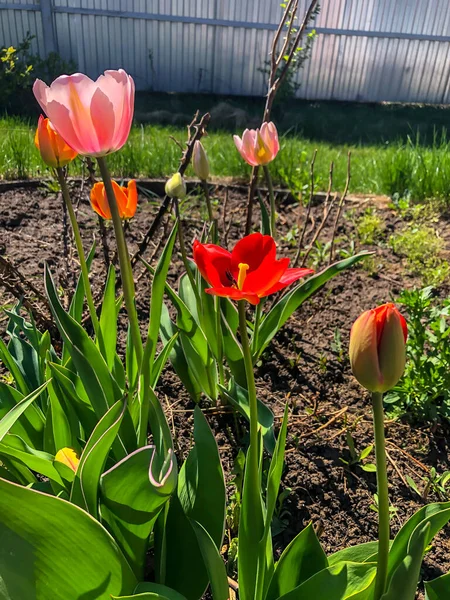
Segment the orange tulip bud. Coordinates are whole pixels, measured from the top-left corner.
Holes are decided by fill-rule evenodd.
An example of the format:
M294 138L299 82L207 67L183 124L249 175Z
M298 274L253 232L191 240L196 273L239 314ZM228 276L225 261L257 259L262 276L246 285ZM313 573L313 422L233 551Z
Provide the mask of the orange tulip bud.
M34 141L36 146L39 151L44 162L50 167L56 168L65 166L77 156L77 152L71 148L57 132L53 128L51 123L48 118L45 118L41 115L39 119Z
M354 375L360 384L371 392L386 392L396 385L403 374L406 360L406 351L405 344L407 337L407 325L405 320L393 304L389 303L365 312L356 320L351 329L349 350L351 367Z
M120 217L127 219L133 217L136 211L138 197L136 183L134 180L129 180L128 187L120 186L113 180L112 183L119 212ZM100 182L94 184L90 196L92 208L104 219L111 219L111 213L105 190L104 183Z
M55 460L64 464L75 472L76 472L79 464L80 460L75 452L72 448L65 447L61 449L56 453Z

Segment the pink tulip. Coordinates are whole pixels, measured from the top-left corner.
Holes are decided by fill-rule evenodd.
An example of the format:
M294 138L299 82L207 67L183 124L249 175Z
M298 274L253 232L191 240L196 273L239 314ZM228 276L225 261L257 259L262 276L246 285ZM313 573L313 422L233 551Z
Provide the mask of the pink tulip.
M251 130L246 129L241 138L235 134L234 139L235 143L239 152L246 162L252 166L265 165L272 161L276 156L279 150L279 143L277 130L273 122L268 123L264 122L261 127L261 129Z
M134 81L123 69L106 71L95 82L85 75L80 73L59 76L49 87L42 80L36 80L33 87L34 95L58 134L79 154L100 157L120 149L127 141L132 123L134 108Z

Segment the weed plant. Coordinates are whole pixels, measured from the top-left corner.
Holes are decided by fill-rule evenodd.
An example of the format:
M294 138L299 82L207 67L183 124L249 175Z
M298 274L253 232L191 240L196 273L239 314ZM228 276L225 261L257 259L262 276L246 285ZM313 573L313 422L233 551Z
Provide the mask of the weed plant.
M434 422L443 420L450 421L450 346L449 342L450 330L450 298L442 300L433 296L433 288L429 286L421 290L404 291L396 301L404 305L409 315L408 321L407 362L404 376L397 385L384 399L392 413L404 415L414 421Z

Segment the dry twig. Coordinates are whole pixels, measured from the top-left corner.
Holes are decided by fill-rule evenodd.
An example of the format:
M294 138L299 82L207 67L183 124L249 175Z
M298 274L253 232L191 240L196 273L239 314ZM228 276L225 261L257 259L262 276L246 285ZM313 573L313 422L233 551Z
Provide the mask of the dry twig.
M333 228L330 250L329 264L331 264L333 260L334 248L335 237L338 224L341 214L342 210L348 191L350 183L351 177L351 153L349 150L347 161L347 177L345 186L344 191L340 200Z

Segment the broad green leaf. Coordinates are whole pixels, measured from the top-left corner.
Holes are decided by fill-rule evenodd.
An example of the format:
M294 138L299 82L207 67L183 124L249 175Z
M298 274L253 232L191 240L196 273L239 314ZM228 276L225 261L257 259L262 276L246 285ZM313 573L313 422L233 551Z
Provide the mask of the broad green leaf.
M41 410L33 402L19 415L13 425L10 427L9 432L16 434L23 438L26 442L33 446L38 447L42 446L42 441L45 418ZM22 401L27 398L23 394L14 388L0 381L0 432L3 418Z
M16 404L4 415L0 421L0 442L10 430L20 417L41 394L46 388L49 382L47 381L37 389L21 400ZM1 391L5 392L5 388L0 388Z
M265 404L258 400L258 422L263 436L264 446L269 453L273 454L275 446L274 425L274 416L270 408ZM239 385L231 378L228 389L219 386L226 399L249 421L250 417L250 410L247 390Z
M374 541L349 547L334 553L328 557L328 563L330 567L340 562L368 562L368 559L373 558L370 562L374 562L373 557L377 555L378 545L378 541Z
M411 536L408 546L407 553L397 567L392 575L386 592L381 598L381 600L415 600L422 561L430 531L430 522L426 521L418 525Z
M263 503L261 493L261 454L259 448L250 444L246 458L240 515L238 537L238 549L239 553L238 568L239 596L241 600L254 600L257 589L258 574L266 567L266 561L267 545L264 540L265 518ZM252 481L252 477L249 466L253 461L252 453L257 453L259 467L258 480L258 485Z
M171 600L168 598L160 594L151 592L147 592L145 593L135 594L127 596L111 596L111 600L131 600L135 599L140 600Z
M70 500L98 519L98 499L100 479L104 469L111 448L118 435L119 430L126 408L126 402L117 401L108 411L99 422L92 433L83 450L71 490ZM122 455L126 456L126 452L122 445Z
M206 359L204 360L192 342L192 340L185 332L180 330L179 338L187 364L189 370L193 372L195 378L200 385L203 392L213 401L217 399L217 374L216 363L212 354L209 348L207 348Z
M99 321L104 350L104 358L110 370L114 367L116 358L117 332L117 323L118 313L115 294L116 280L116 274L114 266L110 265L108 272L104 293L100 318Z
M20 332L23 333L37 353L39 353L41 339L43 335L37 329L31 312L29 316L31 323L25 319L20 313L21 304L19 302L12 311L4 310L5 314L7 314L10 319L10 323L8 326L8 331L10 331L10 324L14 323L11 333L14 333L16 327Z
M369 600L373 594L373 585L376 573L376 564L372 563L363 563L342 562L322 570L315 574L293 590L279 597L279 600L365 600Z
M32 392L32 387L29 382L26 381L21 370L18 366L14 358L3 341L0 336L0 360L11 374L14 380L19 391L24 395L26 395Z
M284 594L286 594L306 581L315 574L329 566L326 556L314 531L311 522L306 528L302 530L286 548L283 552L278 562L275 566L275 571L269 589L266 600L275 600Z
M228 600L229 596L229 589L227 575L224 562L215 543L204 527L192 519L191 524L195 532L202 556L208 573L212 595L215 600Z
M178 333L175 333L168 341L164 346L155 361L151 375L150 384L153 389L155 388L159 380L159 378L173 348L176 341L178 337Z
M201 387L193 375L189 370L179 337L174 341L173 348L169 356L172 366L189 394L194 402L198 402L202 391ZM163 343L166 344L178 333L178 329L171 321L167 307L163 304L161 319L160 332Z
M141 402L146 403L148 410L147 416L153 438L154 445L156 446L157 455L159 461L163 460L169 450L173 451L173 441L171 431L166 416L159 400L155 392L146 381L143 377L144 382L141 386L140 393L142 398ZM145 439L141 443L146 443L147 431L147 425L144 431Z
M171 500L165 528L166 542L166 561L162 571L166 573L165 584L181 593L189 600L199 600L208 585L208 574L191 520L198 522L208 533L217 548L221 548L225 521L225 484L216 441L201 410L197 406L194 413L194 438L195 444L180 471L178 485L178 493ZM156 557L160 562L162 557Z
M113 533L123 552L137 577L142 578L145 567L145 558L148 545L148 540L156 519L164 505L168 501L176 486L177 476L175 458L173 453L170 449L162 466L158 467L158 463L155 446L147 446L137 450L118 463L101 477L101 511L102 519Z
M447 600L450 596L450 572L431 581L425 582L425 600Z
M370 255L370 253L363 252L354 256L335 263L319 273L314 275L304 282L298 285L279 300L271 310L266 315L262 321L259 332L258 339L258 347L254 348L255 359L259 357L271 340L291 315L298 309L300 305L328 281L336 275Z
M143 368L148 369L150 374L151 379L153 371L160 326L165 286L174 246L178 229L178 222L176 222L168 239L153 274L153 280L151 290L151 296L148 333L144 354ZM149 267L148 263L143 262Z
M51 309L59 330L66 344L71 357L96 414L99 419L122 396L119 387L111 374L105 361L95 344L79 324L65 312L59 301L49 269L46 266L45 286Z
M58 470L53 465L54 456L50 454L35 449L26 444L20 437L8 433L0 444L0 455L15 459L19 461L31 470L47 477L53 482L64 487L64 483Z
M389 554L388 577L388 587L394 573L405 557L408 553L408 548L414 532L419 525L424 525L429 521L430 527L425 545L427 546L436 534L450 519L450 502L444 503L435 503L424 506L411 517L400 530L393 541Z
M43 383L43 375L41 372L39 355L30 343L14 334L8 345L8 350L28 385L29 389L35 389Z
M140 593L149 592L160 594L168 598L168 600L186 600L186 598L174 590L164 585L160 584L147 582L142 582L144 583L139 583L134 592L138 594Z
M0 598L15 600L66 600L73 599L110 600L111 595L131 594L138 583L115 541L98 522L76 506L64 500L27 488L0 479L0 538L2 542L0 553Z
M54 454L60 449L69 447L79 453L80 449L80 427L78 419L72 405L66 401L66 398L59 385L56 379L51 377L50 357L46 365L46 377L50 382L48 388L48 403L45 427L45 438L44 448L46 451Z

